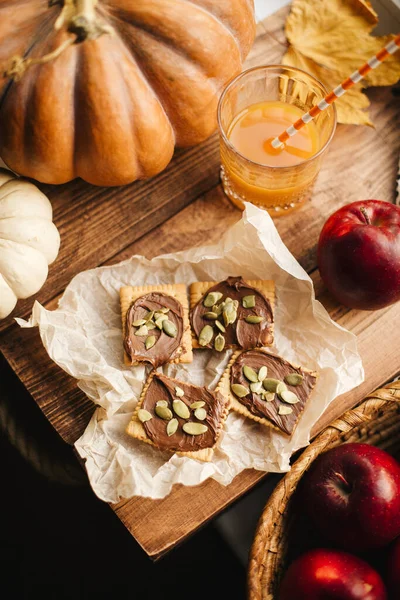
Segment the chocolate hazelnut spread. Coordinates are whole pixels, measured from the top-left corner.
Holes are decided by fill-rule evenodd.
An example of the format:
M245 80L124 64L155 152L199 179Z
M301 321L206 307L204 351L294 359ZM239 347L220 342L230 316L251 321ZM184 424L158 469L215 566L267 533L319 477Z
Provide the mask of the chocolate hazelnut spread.
M176 355L181 346L184 329L183 316L183 307L176 299L163 293L152 292L142 296L133 302L127 312L124 342L124 348L127 354L133 362L147 362L156 367L171 361ZM162 314L171 324L176 336L169 336L164 330L155 325L153 316L144 335L138 335L140 327L133 324L147 319L153 311L157 317L157 312L167 311ZM151 347L146 348L146 341L150 337L155 337L151 341Z
M220 392L213 392L205 387L201 387L179 381L156 372L146 392L141 408L149 412L152 418L142 423L147 435L157 447L164 450L186 452L194 451L213 447L217 441L221 426L221 420L225 417L226 401ZM178 420L179 424L175 433L169 436L167 432L168 421L157 416L155 410L158 401L165 401L174 418ZM189 422L203 424L208 428L205 433L198 435L190 435L184 432L182 428L184 424ZM173 407L173 402L178 399L183 402L189 409L190 416L184 420L176 414ZM206 415L204 419L198 419L195 415L195 410L189 407L196 402L205 403L202 407L205 411ZM183 395L178 397L176 393L176 387L183 391Z
M247 349L269 345L273 342L273 338L271 326L273 322L273 315L270 303L263 293L245 282L241 277L229 277L228 279L212 286L191 311L191 324L198 340L204 327L209 326L213 327L214 333L209 343L203 345L213 349L216 335L222 335L225 340L225 348L236 347ZM213 307L204 306L205 299L212 293L217 294L218 300L216 306L224 304L227 298L235 303L236 317L233 323L225 324L222 313L217 320L223 325L224 331L215 326L215 322L207 318L207 314L213 311ZM253 306L248 307L244 306L246 297L251 297ZM246 321L250 318L260 319L259 323Z
M282 358L262 350L250 350L240 354L231 368L230 384L240 384L249 389L249 394L239 398L234 394L237 400L241 403L254 415L268 420L286 434L292 435L299 417L302 412L316 382L316 374L305 371L300 367L295 367ZM276 393L272 401L263 400L261 395L250 390L250 383L246 378L242 370L245 365L257 372L263 366L267 366L267 377L278 380L283 381L288 374L296 374L301 375L302 381L301 385L292 386L286 383L286 387L298 397L298 402L290 405L281 400ZM290 406L292 413L285 415L279 415L279 406Z

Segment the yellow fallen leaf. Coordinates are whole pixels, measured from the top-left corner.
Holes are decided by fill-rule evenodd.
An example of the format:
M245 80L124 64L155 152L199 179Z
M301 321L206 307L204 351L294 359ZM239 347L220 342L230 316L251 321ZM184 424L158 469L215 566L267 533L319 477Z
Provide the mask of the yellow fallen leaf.
M380 50L394 36L375 37L370 34L377 21L377 17L367 0L293 0L290 14L286 22L286 35L290 44L287 52L283 58L283 63L301 68L311 73L323 82L329 91ZM394 85L400 78L400 52L386 60L378 69L369 74L362 83L348 91L343 97L336 101L339 123L372 125L368 114L365 110L369 105L369 100L362 92L362 88L379 85Z

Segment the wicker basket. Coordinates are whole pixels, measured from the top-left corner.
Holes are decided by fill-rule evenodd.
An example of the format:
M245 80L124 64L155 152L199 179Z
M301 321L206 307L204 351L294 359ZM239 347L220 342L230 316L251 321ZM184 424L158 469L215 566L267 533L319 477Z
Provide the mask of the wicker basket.
M300 479L316 457L326 450L347 442L357 442L373 444L395 455L400 452L400 381L395 381L369 395L360 405L349 411L325 429L306 449L278 485L265 507L260 519L250 555L248 579L248 600L277 600L281 577L286 567L289 535L294 526L293 512L290 502Z

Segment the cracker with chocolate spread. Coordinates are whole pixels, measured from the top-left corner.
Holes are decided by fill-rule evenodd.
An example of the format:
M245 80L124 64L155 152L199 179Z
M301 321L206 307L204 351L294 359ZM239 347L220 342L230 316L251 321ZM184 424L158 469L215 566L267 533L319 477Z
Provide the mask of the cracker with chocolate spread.
M317 380L317 373L302 367L293 365L284 359L265 350L254 349L235 352L232 356L229 364L217 387L221 393L229 397L231 409L253 420L287 435L292 435L309 399Z
M182 284L166 285L149 285L137 287L125 286L120 289L120 297L123 333L124 361L126 365L132 365L148 363L155 368L165 363L189 363L193 361L192 344L188 312L188 303L186 286Z
M133 437L160 449L166 451L208 462L212 460L214 450L221 432L229 410L228 400L220 392L212 391L205 387L200 387L171 378L153 371L149 376L143 389L140 399L127 429L127 433Z
M247 349L272 345L274 338L274 319L275 287L273 281L251 280L244 280L240 277L230 277L226 280L218 283L214 282L195 282L190 287L190 315L193 337L193 347L214 349L220 352L227 348L236 348Z

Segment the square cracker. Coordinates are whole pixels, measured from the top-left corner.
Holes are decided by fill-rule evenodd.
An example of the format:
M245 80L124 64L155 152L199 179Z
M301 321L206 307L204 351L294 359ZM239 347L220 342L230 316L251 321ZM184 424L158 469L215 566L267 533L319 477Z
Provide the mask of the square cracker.
M160 449L147 435L142 423L141 422L138 417L138 412L142 407L148 388L154 376L155 371L152 371L148 377L143 388L137 405L125 432L132 437ZM218 438L216 444L210 448L206 448L196 451L183 452L177 451L170 453L195 459L204 462L209 462L212 460L215 448L218 443ZM218 436L219 436L229 413L229 401L227 400L227 396L223 395L226 400L224 412L222 414L218 429ZM221 391L217 388L215 391ZM170 452L169 450L165 450L166 452Z
M229 404L231 409L236 412L263 425L273 429L286 437L291 437L283 431L268 419L257 416L251 413L232 393L230 387L230 383L231 369L237 358L241 355L244 350L240 350L233 353L229 362L220 380L216 389L222 393L225 397L229 399ZM307 369L299 365L295 365L291 363L294 368L301 368L303 372L311 374L317 378L319 373ZM313 387L303 408L303 412L316 386ZM297 420L293 429L292 436L297 426L298 420ZM300 413L297 419L299 419L302 413Z
M263 293L270 303L273 316L274 316L275 304L275 283L271 280L243 280L249 285ZM190 301L190 310L192 310L210 288L216 285L219 282L195 282L190 285L189 291ZM192 330L192 348L208 349L199 344L194 332ZM274 323L272 323L270 329L273 338L274 336ZM270 345L273 345L273 339L272 341Z
M173 297L183 306L183 332L181 344L177 351L178 355L169 363L191 363L193 359L191 333L189 318L188 300L187 295L186 285L182 284L162 284L160 285L130 286L123 286L120 290L120 298L123 338L125 337L126 317L129 308L133 302L142 296L152 292L160 292ZM129 366L140 364L136 362L132 362L124 350L124 364Z

